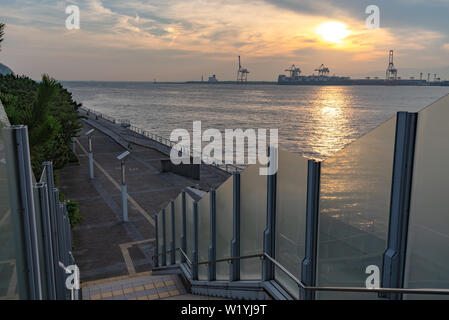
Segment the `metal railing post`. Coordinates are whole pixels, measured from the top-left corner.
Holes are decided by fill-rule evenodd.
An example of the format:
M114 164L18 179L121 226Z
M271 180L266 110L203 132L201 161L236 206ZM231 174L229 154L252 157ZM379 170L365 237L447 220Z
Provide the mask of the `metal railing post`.
M93 156L92 143L92 139L90 135L88 138L88 147L89 167L89 176L92 181L94 178L94 173Z
M417 121L418 116L417 113L397 112L397 118L393 169L390 206L389 226L387 248L383 256L382 281L382 287L397 288L402 288L404 280L409 215L412 181L415 144ZM394 300L398 300L402 299L402 294L383 294L382 297L388 298Z
M46 295L48 299L52 300L56 300L56 295L55 272L54 267L55 265L53 253L53 239L51 227L51 223L48 187L47 183L39 183L35 185L39 199L42 226L43 228L43 238L45 251L44 255L45 261L46 282L47 291Z
M277 173L267 175L267 200L266 223L266 228L264 232L264 252L275 259L275 234L276 212L276 205ZM263 281L268 281L274 279L275 271L275 267L273 263L266 258L263 262L263 272L262 277ZM268 149L269 157L277 157L277 150L271 147ZM270 164L275 162L270 159Z
M193 222L194 226L193 227L193 241L192 260L192 279L194 280L198 280L198 203L195 201L193 205Z
M122 206L122 214L123 218L122 218L124 223L129 222L128 211L128 204L127 191L126 176L125 178L126 172L125 162L123 159L121 162L121 179L122 181L121 186Z
M185 191L182 191L181 197L182 203L182 225L181 244L181 248L185 253L187 250L187 245L186 236L187 232L186 223L186 196ZM186 260L183 254L181 254L181 263L185 263L187 261Z
M48 197L50 213L51 233L53 247L54 273L54 278L56 289L56 295L57 299L62 299L63 293L61 287L61 273L59 263L60 252L60 248L58 228L58 210L57 205L59 202L59 195L57 191L54 186L53 166L51 162L44 162L43 164L45 172L48 189Z
M55 206L55 216L56 226L55 230L58 243L58 256L56 257L57 267L57 271L58 269L57 275L58 279L57 280L58 300L66 300L65 275L65 270L61 268L60 263L64 263L63 257L65 250L65 244L63 238L62 220L61 215L61 209L59 199L59 192L57 188L53 188L53 194L54 194L53 198Z
M231 257L235 258L240 256L240 174L236 172L233 175L233 238L231 241ZM240 280L240 260L236 259L231 261L230 266L230 281L236 281Z
M170 229L171 227L171 234L172 236L170 240L170 264L172 264L172 265L176 263L175 241L176 237L175 236L175 205L173 199L170 203L171 224Z
M213 188L210 191L210 239L209 252L208 250L209 256L209 261L216 261L216 192ZM208 266L208 281L216 281L216 263L210 263Z
M2 130L5 136L6 158L11 204L11 208L13 223L17 237L15 239L17 245L21 250L17 257L19 290L24 299L38 300L42 299L42 288L40 272L38 243L34 197L31 165L28 136L28 130L26 126L13 126Z
M310 160L308 162L307 199L306 210L306 221L305 256L302 261L301 274L301 281L307 286L315 286L316 282L317 253L318 243L318 232L319 210L320 175L321 171L321 163ZM315 300L315 292L300 289L300 298L307 300Z
M161 255L162 253L161 260L161 264L162 266L166 266L166 255L167 251L166 236L166 218L165 213L166 215L165 209L162 209L161 213L162 219L162 250Z
M158 219L159 215L157 214L156 213L153 217L155 225L155 246L153 255L153 259L154 267L159 267L159 236L158 225L159 221Z

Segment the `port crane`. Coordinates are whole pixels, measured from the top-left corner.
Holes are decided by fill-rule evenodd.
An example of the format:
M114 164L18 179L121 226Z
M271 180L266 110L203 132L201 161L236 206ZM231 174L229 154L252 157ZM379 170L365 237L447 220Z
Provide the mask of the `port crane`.
M318 72L318 76L328 76L330 71L329 68L324 66L324 64L321 64L320 67L319 67L313 71L317 71Z
M241 58L242 57L238 56L239 66L237 74L237 82L238 82L242 83L247 82L247 78L249 73L248 69L242 67L241 62Z
M394 66L394 54L393 50L390 50L389 53L389 63L388 67L386 71L386 80L391 80L389 81L396 80L397 80L397 75L398 71Z
M298 68L293 64L291 67L285 70L286 71L290 73L290 78L294 79L299 76L300 76L301 72L300 68Z

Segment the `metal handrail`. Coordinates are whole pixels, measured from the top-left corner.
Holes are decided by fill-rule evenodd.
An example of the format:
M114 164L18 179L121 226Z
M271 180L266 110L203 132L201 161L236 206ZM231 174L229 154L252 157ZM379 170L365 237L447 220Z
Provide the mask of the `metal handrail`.
M213 260L204 261L196 263L192 262L188 259L188 257L184 251L180 248L176 248L173 250L168 250L164 253L161 253L157 254L158 257L163 255L168 254L174 251L180 251L183 255L189 262L190 265L200 265L217 263L230 261L237 260L252 259L250 258L264 257L263 253L248 255L236 257L231 257ZM154 258L157 255L153 255Z
M443 289L421 288L416 289L398 288L377 288L355 287L343 287L321 286L307 286L290 272L280 263L269 255L265 253L256 254L236 257L232 257L193 263L190 261L186 253L180 248L176 248L175 251L179 250L186 259L190 266L216 263L237 260L249 259L253 258L262 257L262 259L267 259L294 281L300 288L304 290L317 291L350 292L373 293L385 293L408 294L446 295L449 295L449 289ZM165 253L158 254L158 256L172 252L174 250L170 250Z
M413 294L422 294L445 295L449 295L449 289L434 289L428 288L418 289L396 288L377 288L355 287L327 287L309 286L305 285L302 281L298 279L292 274L281 264L270 256L264 252L264 257L271 261L274 264L282 271L286 274L300 287L305 290L316 291L335 291L346 292L381 293Z
M211 264L223 262L227 262L235 260L241 260L255 258L264 256L264 254L254 254L252 255L248 255L236 257L232 257L219 259L206 261L200 262L197 263L197 265Z
M180 248L178 248L178 249L184 257L190 266L191 268L193 265L191 261L188 257L186 253Z

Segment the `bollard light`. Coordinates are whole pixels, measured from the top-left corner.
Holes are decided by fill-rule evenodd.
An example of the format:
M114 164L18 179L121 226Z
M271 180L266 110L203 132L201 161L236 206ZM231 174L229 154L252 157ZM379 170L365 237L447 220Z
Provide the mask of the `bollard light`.
M92 134L94 133L95 129L92 129L86 132L86 136L88 137L88 143L89 161L89 175L91 180L95 179L94 178L93 158L92 145Z
M121 186L122 194L122 206L123 222L128 222L128 214L127 193L127 188L125 174L125 161L127 157L131 154L129 151L125 151L124 153L120 154L117 158L121 163L121 172L122 188Z

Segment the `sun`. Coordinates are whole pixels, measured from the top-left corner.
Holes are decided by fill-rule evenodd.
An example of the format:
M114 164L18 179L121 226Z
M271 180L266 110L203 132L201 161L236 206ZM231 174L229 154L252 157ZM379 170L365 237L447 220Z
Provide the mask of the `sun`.
M317 34L321 36L324 41L338 44L343 42L341 41L352 33L348 30L346 25L342 23L338 22L326 22L317 27L316 32Z

